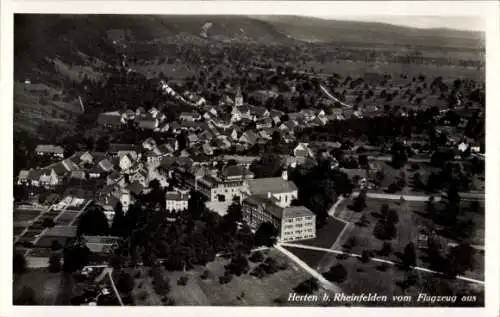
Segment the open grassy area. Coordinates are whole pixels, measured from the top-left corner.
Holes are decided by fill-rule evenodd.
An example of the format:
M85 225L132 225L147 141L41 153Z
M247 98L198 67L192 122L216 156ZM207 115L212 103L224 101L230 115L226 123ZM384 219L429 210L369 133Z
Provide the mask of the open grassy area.
M472 68L463 67L448 65L443 66L419 64L383 63L382 62L375 64L372 62L339 60L331 62L323 63L315 61L306 63L306 70L313 66L316 71L323 70L324 73L332 73L347 74L352 77L357 76L363 76L369 70L372 72L387 73L397 77L401 74L405 73L409 76L414 76L425 73L428 78L433 78L441 76L446 80L453 80L459 77L464 77L476 80L484 80L485 76L485 72Z
M330 217L329 216L325 225L317 229L316 237L315 239L293 242L294 243L324 248L331 248L335 243L337 239L343 230L346 224L340 220ZM324 256L324 252L319 252L312 250L301 249L295 248L286 248L292 252L306 263L313 268L316 268Z
M61 273L51 273L46 270L48 269L30 269L22 275L14 277L13 288L13 297L16 298L25 286L26 287L33 289L36 295L36 302L40 305L54 305L58 296L61 282Z
M184 273L178 271L164 273L170 280L171 289L168 296L174 300L176 305L202 305L225 306L247 305L254 306L273 306L278 304L273 301L278 298L286 298L295 286L310 277L309 275L276 250L269 250L268 255L279 261L287 261L288 268L260 279L246 274L239 276L234 276L229 284L220 284L218 278L224 275L224 267L230 260L219 258L203 267L196 267ZM143 268L141 278L136 279L136 287L134 294L136 305L161 305L161 298L154 293L150 278L147 274L147 268ZM177 281L181 275L186 275L189 279L186 285L177 285ZM202 279L200 276L206 268L210 273L207 279ZM251 270L259 264L250 262ZM242 294L242 298L238 298Z

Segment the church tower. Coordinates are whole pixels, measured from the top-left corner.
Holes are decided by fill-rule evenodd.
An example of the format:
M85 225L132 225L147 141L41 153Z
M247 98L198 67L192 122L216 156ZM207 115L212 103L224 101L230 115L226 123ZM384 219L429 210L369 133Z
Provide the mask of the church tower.
M238 86L235 97L234 103L236 107L243 106L243 97L242 95L240 86Z

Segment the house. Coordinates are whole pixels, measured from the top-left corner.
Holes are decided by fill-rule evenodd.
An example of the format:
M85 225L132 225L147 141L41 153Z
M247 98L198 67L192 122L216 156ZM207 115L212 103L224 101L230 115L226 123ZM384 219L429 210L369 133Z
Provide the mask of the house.
M20 185L24 185L29 183L29 180L30 170L21 170L18 175L17 180L17 184Z
M92 164L94 160L94 156L88 151L84 151L86 152L77 152L73 154L70 158L74 163L80 166L84 166L88 164Z
M118 164L122 171L125 171L129 169L132 165L134 161L134 159L128 154L124 154L126 155L122 155L119 159L119 164Z
M59 184L59 179L57 175L53 169L44 169L40 171L39 184L41 186L54 186Z
M160 124L158 130L160 132L168 132L170 128L170 124L168 122L164 122Z
M236 107L236 106L232 108L231 117L230 121L231 120L233 122L237 122L244 118L250 119L252 120L253 118L251 114L250 109L248 106L242 106Z
M315 214L310 210L303 206L281 207L275 204L275 200L269 195L253 195L244 199L242 203L242 212L244 221L255 231L262 223L267 222L273 224L279 233L279 240L285 242L312 239L316 237L316 221Z
M137 159L139 151L139 147L133 144L123 144L113 143L109 145L108 153L113 155L119 157L126 154L130 155L133 159Z
M141 194L145 188L146 186L140 182L139 181L135 181L128 185L127 188L131 194L133 194L136 196Z
M135 118L135 121L139 129L146 130L153 130L158 129L159 125L159 120L156 118L149 116L139 116Z
M273 125L273 119L272 119L268 117L261 119L257 121L256 122L256 128L260 130L261 129L267 129L272 127Z
M82 180L86 180L86 175L85 171L79 170L75 171L72 171L70 174L70 178L75 179Z
M244 143L251 146L256 144L258 139L258 135L252 130L248 130L244 132L239 139L239 142Z
M205 155L209 155L209 156L213 155L214 152L212 147L208 143L204 143L202 146L203 150L203 152Z
M282 177L260 178L248 180L248 191L246 196L258 195L263 196L269 197L275 200L276 205L283 207L289 207L293 200L297 199L298 195L298 190L296 186L293 182L288 180L288 175L287 171L282 172Z
M188 204L189 196L188 194L184 192L172 191L167 191L165 195L166 205L166 209L169 211L175 211L175 212L187 210L188 208Z
M301 142L294 148L293 153L295 160L297 164L303 164L309 158L315 157L312 151L309 147L308 143L303 143Z
M236 92L234 102L234 104L236 107L243 106L244 101L243 98L241 91L241 89L238 85Z
M461 142L457 147L460 152L465 152L469 147L469 145L467 143L463 142Z
M172 142L162 144L159 146L154 150L153 151L159 155L165 155L174 153L178 148L178 142L177 140L173 140Z
M251 108L251 114L254 115L256 120L266 117L269 117L270 113L267 109L263 107L256 106Z
M144 154L145 160L146 158L146 163L149 169L155 169L160 164L162 156L158 154L153 151L149 151Z
M129 175L129 179L131 183L139 183L143 186L145 187L147 184L147 179L148 175L147 171L143 170L139 170L133 174Z
M51 145L38 145L35 149L35 151L36 155L43 156L49 156L61 158L64 158L64 150L61 146Z
M119 112L109 112L107 113L103 113L99 114L97 121L98 124L105 127L105 128L109 128L113 129L120 128L125 122L122 116Z
M116 171L115 171L108 175L107 178L107 185L111 185L116 184L123 185L125 184L125 180L124 175L121 174Z
M178 134L182 132L182 126L176 121L170 123L170 131L171 131L176 134Z
M284 112L275 109L271 109L270 114L270 118L272 119L273 123L277 125L278 124L281 122L281 118L284 114Z
M190 121L192 122L197 121L201 119L201 115L199 113L195 112L184 112L180 114L179 119L182 121Z
M153 150L156 146L156 142L152 137L148 138L142 142L142 147L147 150Z

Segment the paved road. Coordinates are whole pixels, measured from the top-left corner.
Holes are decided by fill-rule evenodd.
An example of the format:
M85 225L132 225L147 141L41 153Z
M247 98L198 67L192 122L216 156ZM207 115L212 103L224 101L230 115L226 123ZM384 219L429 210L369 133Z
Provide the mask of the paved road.
M331 99L336 102L337 102L344 107L349 108L353 108L353 106L345 103L340 100L334 96L322 85L320 85L320 89Z
M406 201L412 201L425 202L429 200L430 196L424 195L416 195L398 194L376 193L371 192L367 192L366 194L367 198L378 199L399 200L400 200L402 196ZM440 201L442 197L438 196L434 196L436 202ZM359 192L353 192L351 196L356 197L359 195Z
M274 247L281 252L293 261L312 276L318 280L324 288L338 293L342 293L342 290L336 285L324 278L322 274L312 268L299 258L291 252L282 247L283 244L278 244Z
M333 250L324 248L291 243L282 243L281 246L299 248L313 250L318 251L322 251L337 254L342 254L347 255L353 257L361 258L361 255L352 253L349 253L337 250ZM463 276L458 276L458 275L454 278L482 285L484 286L485 282ZM414 266L416 267L410 267L415 270L427 272L441 275L445 275L442 272L436 271L422 267ZM398 263L388 260L372 257L371 261L390 264L391 265L398 265Z

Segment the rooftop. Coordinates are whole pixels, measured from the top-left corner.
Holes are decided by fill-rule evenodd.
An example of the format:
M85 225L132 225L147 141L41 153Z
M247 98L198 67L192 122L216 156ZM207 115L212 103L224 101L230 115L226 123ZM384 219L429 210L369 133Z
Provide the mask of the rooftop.
M249 189L252 194L259 195L267 195L267 193L282 193L296 191L297 189L296 185L291 181L287 181L280 177L274 177L270 178L262 178L252 179L248 180Z

